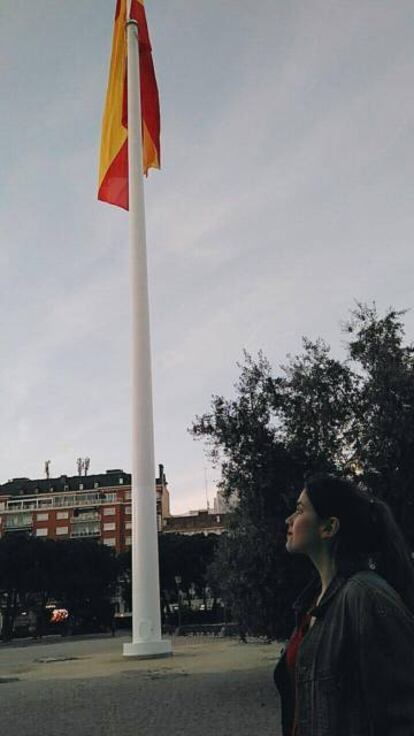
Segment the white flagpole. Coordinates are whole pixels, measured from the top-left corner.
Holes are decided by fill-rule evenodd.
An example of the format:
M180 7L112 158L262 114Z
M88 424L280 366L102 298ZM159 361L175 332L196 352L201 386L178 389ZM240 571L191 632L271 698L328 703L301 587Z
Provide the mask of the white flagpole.
M142 165L141 115L138 42L138 29L136 21L127 20L127 33L128 65L127 69L128 93L129 206L132 308L132 392L132 522L132 642L124 645L124 656L147 657L167 656L171 654L171 641L162 639L161 630L155 479L151 360L144 196Z

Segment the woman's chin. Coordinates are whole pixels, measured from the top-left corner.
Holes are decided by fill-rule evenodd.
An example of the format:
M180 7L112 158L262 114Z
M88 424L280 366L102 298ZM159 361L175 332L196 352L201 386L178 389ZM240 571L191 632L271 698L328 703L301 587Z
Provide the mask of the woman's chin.
M291 537L288 537L285 546L286 551L291 554L298 554L302 551L296 548Z
M294 551L292 547L292 542L290 537L288 537L286 541L285 547L287 552L291 553Z

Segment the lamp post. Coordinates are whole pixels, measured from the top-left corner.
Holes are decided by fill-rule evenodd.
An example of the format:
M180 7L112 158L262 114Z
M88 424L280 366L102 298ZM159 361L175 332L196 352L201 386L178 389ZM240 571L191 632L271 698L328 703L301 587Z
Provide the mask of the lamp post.
M180 585L182 581L182 576L178 575L174 577L177 589L178 611L178 628L182 627L181 626L181 596Z

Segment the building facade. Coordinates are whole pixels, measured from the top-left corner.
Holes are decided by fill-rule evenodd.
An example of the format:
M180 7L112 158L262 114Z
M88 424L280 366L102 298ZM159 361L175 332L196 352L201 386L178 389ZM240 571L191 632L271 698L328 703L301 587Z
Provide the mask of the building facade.
M62 476L56 478L33 480L26 478L16 478L0 485L0 535L15 533L27 533L34 536L61 539L93 538L115 549L117 553L127 550L131 547L131 475L119 469L112 469L103 474L92 475ZM155 481L158 531L163 530L164 520L170 516L169 494L163 465L159 465L159 474Z
M188 514L164 517L162 521L163 527L162 531L165 533L171 533L191 535L198 534L220 534L226 531L231 515L230 513L213 513L209 510L203 510L193 511Z

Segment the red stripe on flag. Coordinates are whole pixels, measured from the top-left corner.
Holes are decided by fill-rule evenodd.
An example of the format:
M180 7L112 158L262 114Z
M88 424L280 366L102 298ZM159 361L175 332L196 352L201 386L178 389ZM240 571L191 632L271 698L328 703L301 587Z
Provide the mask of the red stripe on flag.
M129 207L128 174L128 140L125 141L120 150L111 163L106 173L98 192L98 199L123 208L128 211Z
M136 0L132 0L131 9L131 18L138 22L139 45L140 84L141 90L141 115L151 139L157 154L157 162L147 160L146 152L143 148L143 165L144 173L147 174L149 166L154 164L159 168L161 164L160 157L160 120L159 97L152 56L152 52L144 6ZM127 91L127 80L125 75L124 85L122 123L127 130L128 124Z

